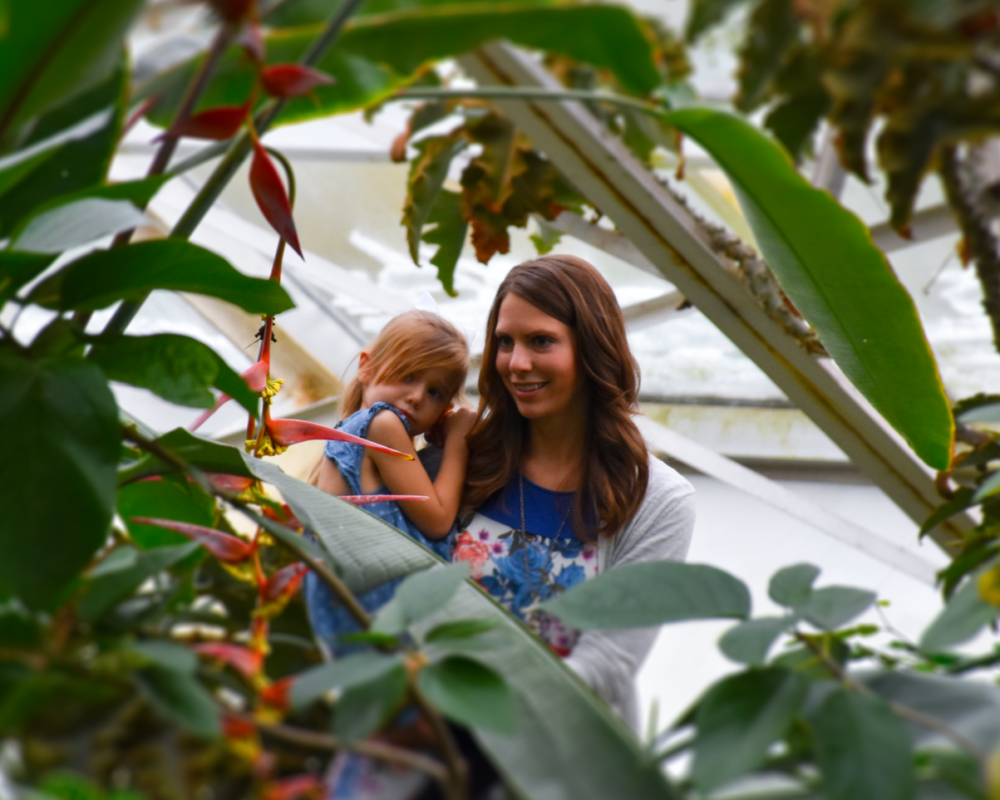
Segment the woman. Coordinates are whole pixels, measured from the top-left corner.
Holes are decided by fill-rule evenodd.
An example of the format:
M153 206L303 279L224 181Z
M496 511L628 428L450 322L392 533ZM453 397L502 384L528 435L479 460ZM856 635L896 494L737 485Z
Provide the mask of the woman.
M573 256L546 256L516 266L501 284L488 319L483 364L479 379L480 417L469 438L469 459L463 504L476 510L461 521L452 560L469 562L472 576L495 598L537 632L616 711L635 728L637 723L634 677L654 642L656 629L576 632L536 607L550 596L616 566L654 560L682 560L687 552L694 521L693 487L673 470L650 455L631 415L637 413L639 369L628 347L622 314L610 286L590 264Z

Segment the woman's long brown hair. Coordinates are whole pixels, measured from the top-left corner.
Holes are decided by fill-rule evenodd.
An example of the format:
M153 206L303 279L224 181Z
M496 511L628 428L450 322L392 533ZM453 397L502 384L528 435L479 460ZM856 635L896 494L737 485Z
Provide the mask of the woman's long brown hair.
M478 385L480 396L479 419L468 440L470 451L463 505L476 508L506 484L519 466L528 433L527 420L519 413L496 368L497 345L495 333L500 307L506 295L515 294L575 331L577 368L583 377L588 406L582 482L574 500L573 521L576 532L585 537L615 535L636 512L647 490L649 470L647 448L632 418L638 407L639 368L628 346L622 314L610 286L591 264L575 256L544 256L515 266L500 286L487 321L485 350Z

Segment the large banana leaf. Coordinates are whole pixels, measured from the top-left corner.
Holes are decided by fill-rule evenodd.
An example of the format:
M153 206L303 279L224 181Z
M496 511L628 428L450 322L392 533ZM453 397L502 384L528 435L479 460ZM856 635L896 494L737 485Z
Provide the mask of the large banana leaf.
M504 647L474 654L502 674L516 697L516 733L512 736L476 730L477 739L500 766L509 784L521 795L539 800L602 800L614 797L663 800L673 796L669 785L626 726L536 637L468 580L463 584L446 608L432 619L434 624L460 619L487 618L495 622ZM357 593L384 581L442 562L413 540L372 515L290 477L274 465L246 456L247 468L260 479L276 487L303 523L316 532L343 571L343 579Z
M791 301L816 330L823 345L850 380L928 465L943 470L950 464L955 426L947 397L912 299L897 279L883 253L875 247L867 227L827 192L812 187L799 173L786 153L748 122L729 114L705 108L689 108L665 113L664 118L708 151L732 182L764 256Z
M283 124L355 110L377 103L413 80L427 63L464 54L490 40L507 39L522 46L563 54L614 73L625 87L639 93L649 93L660 81L646 24L625 8L599 5L544 7L535 2L512 3L468 2L409 9L361 18L349 22L335 45L316 67L335 78L334 84L317 88L310 96L289 101L276 124ZM216 76L200 102L200 108L242 104L249 98L254 76L241 49L233 47L225 54ZM197 58L155 78L140 87L140 95L161 97L149 118L158 125L168 126L196 65ZM321 29L316 26L272 31L266 38L268 63L296 62Z

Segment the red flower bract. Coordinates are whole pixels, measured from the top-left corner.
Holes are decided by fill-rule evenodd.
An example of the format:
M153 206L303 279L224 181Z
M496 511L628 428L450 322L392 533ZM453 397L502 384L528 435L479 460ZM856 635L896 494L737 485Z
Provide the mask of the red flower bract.
M293 219L289 199L276 167L264 148L259 142L254 142L254 153L250 170L250 183L253 195L264 217L274 229L299 255L303 257Z
M399 456L412 461L414 456L409 455L359 437L325 426L301 420L287 419L270 420L268 426L271 437L275 443L285 447L306 441L317 440L332 440L349 442L390 454Z
M335 80L330 76L312 69L295 64L278 64L263 69L260 74L261 82L265 90L269 95L283 99L287 99L307 94L318 86L332 84Z
M262 655L243 646L226 643L201 643L192 646L192 650L199 655L218 660L231 666L249 679L254 677L260 670L262 663Z
M265 787L260 795L260 800L299 800L299 798L318 798L322 796L325 788L323 782L318 776L309 774L301 774L280 779L272 782Z
M213 529L201 526L161 519L138 517L132 517L130 521L141 524L156 525L179 533L200 543L218 560L230 564L240 563L250 557L254 551L253 546L235 536Z
M294 678L290 676L275 682L267 686L260 690L259 695L264 702L273 707L283 711L288 709L290 703L289 694Z
M265 601L272 602L293 594L308 571L308 567L303 563L295 563L282 568L269 577L263 588L263 594Z
M267 377L270 369L269 358L258 361L240 375L251 390L258 393L263 392L267 385ZM217 398L214 406L200 414L188 427L188 431L195 431L225 404L233 398L222 392Z
M388 494L382 495L374 494L372 495L349 495L337 496L342 500L349 502L356 505L362 505L390 501L394 502L405 501L424 501L428 499L428 496L410 495L396 495Z
M154 141L158 141L168 137L186 137L221 141L232 138L240 129L246 119L249 106L245 104L237 106L221 106L203 111L175 124L166 132L157 137Z

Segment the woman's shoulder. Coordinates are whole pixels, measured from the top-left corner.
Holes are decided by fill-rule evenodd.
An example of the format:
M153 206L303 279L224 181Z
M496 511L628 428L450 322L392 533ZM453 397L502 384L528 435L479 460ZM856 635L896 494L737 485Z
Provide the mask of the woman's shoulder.
M695 490L692 484L688 481L674 469L655 456L650 453L649 460L649 479L643 505L668 501L694 494Z

